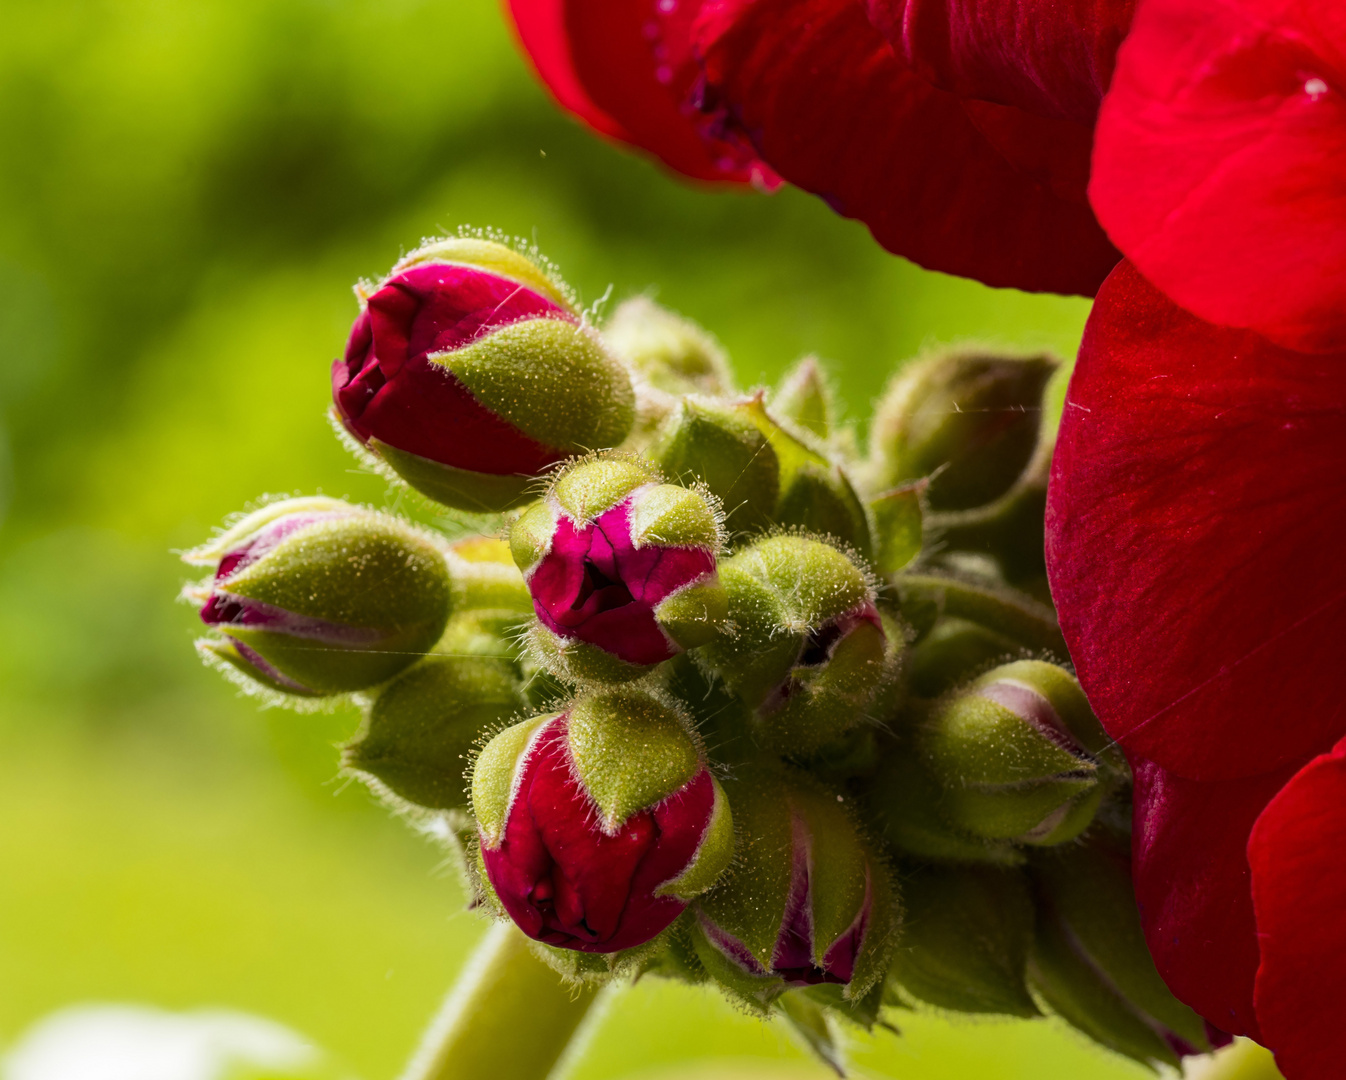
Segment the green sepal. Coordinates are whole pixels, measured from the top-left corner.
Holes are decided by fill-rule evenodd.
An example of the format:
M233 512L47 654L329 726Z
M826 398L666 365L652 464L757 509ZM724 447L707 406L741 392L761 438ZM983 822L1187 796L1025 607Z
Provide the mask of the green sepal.
M486 743L473 764L471 786L471 805L481 835L488 846L497 845L502 838L511 802L514 796L519 772L535 738L543 728L560 714L546 714L517 723L499 732Z
M1030 984L1042 1001L1065 1021L1105 1047L1154 1068L1161 1064L1179 1069L1181 1062L1179 1056L1166 1040L1111 987L1079 952L1063 926L1053 919L1040 919L1028 967Z
M947 794L930 775L913 749L903 743L888 747L873 778L864 785L867 806L876 819L887 842L899 852L919 859L940 862L1012 866L1024 863L1025 856L1009 843L989 841L958 830L949 824L940 809Z
M512 279L539 293L568 311L574 311L573 297L563 284L526 255L502 243L481 237L460 236L435 239L424 244L398 262L389 276L395 276L416 266L431 263L459 264L473 266L494 274Z
M693 649L711 642L724 632L728 622L728 593L716 578L692 583L672 593L656 606L653 613L659 625L669 637L683 649Z
M697 393L715 396L732 393L732 378L728 362L718 342L697 324L662 307L647 297L637 296L621 303L603 328L603 333L611 348L641 377L659 390L675 395Z
M509 548L516 566L524 575L529 575L549 550L556 526L556 517L549 500L539 500L526 508L509 526Z
M661 483L662 476L655 466L643 458L622 453L596 455L580 461L560 472L550 490L548 500L578 525L588 524L604 512L619 504L638 488Z
M792 785L783 770L762 764L749 765L725 780L725 789L734 811L736 854L734 866L723 882L696 903L715 924L738 939L762 967L768 972L786 908L791 881L794 840L790 796ZM779 977L752 977L727 960L717 948L704 941L705 949L698 943L697 954L712 975L741 996L762 1006L782 988Z
M925 358L907 366L895 376L876 409L870 441L872 487L879 489L930 476L930 506L943 511L986 505L1009 489L1030 461L1038 441L1044 389L1060 362L1049 356L1015 358L957 351Z
M1041 918L1059 923L1059 932L1069 938L1075 953L1086 958L1097 980L1116 992L1141 1018L1155 1021L1199 1050L1210 1049L1205 1026L1201 1016L1175 998L1158 973L1145 940L1130 873L1130 851L1125 839L1097 830L1082 843L1034 854L1029 869L1039 901ZM1058 972L1058 986L1065 972Z
M804 990L796 990L782 994L773 1004L773 1008L803 1045L838 1076L844 1078L846 1074L844 1043L829 1014L829 1010Z
M684 484L698 480L724 506L726 526L734 533L760 531L772 527L780 489L780 467L771 444L753 420L728 403L688 396L679 405L653 450L653 456L666 474Z
M642 691L618 687L577 697L569 710L567 739L576 775L597 808L603 831L614 836L633 813L658 803L690 782L704 766L704 753L692 733L689 719L671 704Z
M837 409L834 393L816 357L806 355L787 374L771 398L770 405L773 413L823 441L829 439L836 423Z
M636 548L651 544L662 546L698 547L718 551L723 545L724 540L716 508L702 492L674 485L658 484L639 493L631 503L631 538Z
M867 559L872 553L870 526L864 506L843 469L781 426L766 410L761 393L735 404L735 410L749 419L767 439L779 464L779 490L773 517L778 524L797 527L822 536L829 536L856 549Z
M635 395L625 368L607 352L595 332L568 319L543 317L526 319L489 331L468 344L427 358L456 377L485 408L534 440L565 453L581 453L618 446L630 431L635 419Z
M895 574L908 566L920 555L924 540L924 516L922 497L926 485L926 481L919 481L886 491L873 499L869 505L874 522L874 565L879 573L887 575Z
M907 920L889 974L907 993L930 1004L963 1013L992 1013L1029 1018L1040 1014L1026 986L1026 964L1033 936L1034 910L1026 879L1021 871L983 867L926 866L906 876L902 885Z
M465 810L468 804L465 773L480 737L526 707L519 680L509 661L466 656L432 655L422 660L382 688L371 703L357 736L342 748L342 765L372 785L418 807L437 810Z
M637 665L626 662L606 650L581 640L562 637L556 634L535 618L525 634L525 643L529 654L537 665L557 679L590 687L627 683L645 677L654 669L648 665Z
M359 508L344 501L324 496L306 496L272 502L242 517L208 542L183 553L181 559L191 565L215 567L226 554L238 547L247 539L275 520L296 513L359 513Z
M214 667L244 689L255 692L271 692L292 698L320 700L340 691L323 691L280 682L272 679L241 655L235 642L222 634L199 638L194 644L199 654L208 665Z
M732 861L735 846L733 817L728 799L720 783L712 777L715 794L712 815L692 860L678 877L660 886L655 893L660 896L668 895L684 901L689 901L710 889L721 877Z
M522 505L536 496L538 484L536 477L519 474L492 474L469 471L434 461L389 445L375 438L370 438L368 446L399 477L418 492L443 505L473 512L496 513Z

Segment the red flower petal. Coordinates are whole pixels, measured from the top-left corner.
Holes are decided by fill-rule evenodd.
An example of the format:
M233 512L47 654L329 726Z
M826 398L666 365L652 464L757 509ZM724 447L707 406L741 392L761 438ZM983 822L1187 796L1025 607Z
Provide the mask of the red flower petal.
M1248 779L1210 783L1183 779L1144 759L1132 758L1134 775L1133 874L1146 938L1157 968L1176 996L1223 1031L1260 1038L1253 997L1259 954L1246 848L1248 835L1259 813L1294 771L1292 767Z
M1181 305L1211 322L1254 329L1283 345L1319 352L1346 348L1346 172L1346 6L1312 0L1149 0L1139 11L1131 34L1120 50L1116 74L1099 119L1091 199L1110 236L1145 275Z
M1181 311L1124 262L1105 284L1093 309L1067 399L1047 504L1047 564L1064 634L1089 698L1107 730L1129 750L1189 778L1215 780L1250 775L1323 751L1346 731L1346 701L1340 691L1342 621L1346 616L1346 471L1346 356L1315 356L1285 351L1248 332L1213 327Z
M1340 1024L1342 987L1346 984L1346 847L1346 741L1301 769L1269 804L1252 830L1248 851L1262 957L1256 983L1255 1000L1266 1044L1276 1051L1277 1064L1289 1080L1322 1080L1343 1075Z
M993 145L1008 130L1004 117L979 115L975 124L957 97L937 89L902 64L855 0L715 0L705 5L694 32L706 71L705 107L718 109L727 128L740 130L783 178L826 199L838 213L864 221L882 246L932 269L975 277L989 284L1042 291L1092 294L1118 258L1086 206L1054 193L1052 186L1083 174L1078 166L1042 184L1037 177L1053 171L1050 162L1035 161L1026 172L1016 168ZM1030 128L1038 119L1022 113L1014 123ZM1059 134L1060 121L1042 121ZM996 133L989 140L980 124Z
M700 0L665 1L654 0L509 0L509 9L521 39L539 74L560 104L601 133L647 150L673 169L695 179L726 182L754 182L772 188L779 182L742 141L728 142L712 136L704 119L686 104L686 91L696 71L685 34Z
M883 32L900 58L915 72L942 89L964 97L1009 105L1044 116L1074 120L1091 126L1112 75L1116 52L1128 29L1136 0L1002 0L993 4L980 0L866 0L871 21Z

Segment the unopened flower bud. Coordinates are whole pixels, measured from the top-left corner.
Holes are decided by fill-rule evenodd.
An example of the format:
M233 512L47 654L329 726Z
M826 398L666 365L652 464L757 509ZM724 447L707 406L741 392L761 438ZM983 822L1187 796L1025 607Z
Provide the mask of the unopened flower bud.
M763 765L746 767L727 785L735 810L739 855L733 874L696 904L694 946L706 970L730 991L759 1008L767 1006L787 988L825 984L844 985L846 1000L858 1000L877 984L887 967L898 906L889 872L859 832L842 796L836 795L804 775Z
M1181 1057L1212 1049L1204 1020L1172 995L1157 971L1145 941L1130 875L1129 844L1097 830L1083 843L1036 854L1030 866L1038 910L1037 930L1028 968L1030 983L1043 1000L1067 1021L1102 1044L1153 1067L1163 1063L1178 1067Z
M463 539L451 545L446 555L451 581L452 608L456 617L470 616L481 628L503 636L516 633L532 613L532 602L523 578L514 562L509 545L505 540L482 536Z
M974 864L1019 865L1025 860L1018 848L1004 841L991 841L954 828L939 812L945 794L915 750L905 741L886 744L876 772L862 784L866 806L881 829L884 838L897 852L925 861Z
M431 242L401 261L387 278L365 296L343 357L332 365L333 392L338 416L351 435L375 453L415 489L445 504L471 510L500 510L523 503L536 477L573 453L618 445L632 426L635 402L626 369L607 353L598 336L580 322L563 290L533 261L503 245L486 240L459 238Z
M727 593L734 635L723 635L704 647L699 656L752 711L759 741L782 755L804 761L865 721L866 711L895 670L900 636L886 632L868 577L847 555L826 543L794 535L780 535L759 540L720 564L720 578Z
M621 303L603 328L603 334L615 354L622 358L639 376L656 389L672 395L695 393L716 396L732 393L733 381L728 362L720 345L710 334L695 323L661 306L647 297L636 296Z
M251 514L213 541L184 555L189 564L216 566L213 577L186 592L187 597L200 605L202 621L220 633L197 644L205 656L224 662L265 688L299 696L319 696L365 689L387 680L430 650L444 629L450 608L448 572L442 552L428 538L400 520L331 499L311 498L278 502Z
M771 412L821 440L827 440L833 433L837 418L837 409L832 389L817 359L811 355L800 360L786 376L771 398Z
M685 483L700 482L726 507L726 525L731 532L739 533L765 530L773 524L780 491L780 467L773 447L753 419L733 403L695 397L683 398L652 453L666 475Z
M472 801L478 824L482 865L497 900L526 935L551 946L593 953L610 953L639 946L657 936L679 916L692 898L710 888L728 864L733 852L733 823L726 795L707 769L705 755L685 716L656 697L629 689L618 689L578 698L564 714L537 717L499 732L482 750L473 769Z
M342 764L380 791L386 791L420 808L455 811L465 810L468 805L466 775L472 752L483 734L526 708L521 682L510 661L483 656L436 653L426 657L379 689L355 738L343 748Z
M1041 845L1058 844L1078 836L1090 823L1101 799L1108 774L1100 760L1108 739L1095 719L1077 682L1064 669L1039 661L1019 661L996 668L941 705L917 735L925 762L944 789L939 810L955 825L977 836Z
M903 879L904 926L889 975L910 995L939 1007L965 1013L988 1013L1030 1017L1040 1014L1026 987L1026 966L1033 935L1034 907L1023 871L990 867L927 866Z
M877 491L930 476L929 501L935 510L958 510L984 505L1008 491L1032 457L1039 435L1043 390L1059 363L1052 357L1009 358L977 353L957 352L930 357L906 366L891 383L877 409L870 442L871 488Z
M621 682L640 675L653 666L713 638L725 624L728 601L716 573L716 557L723 540L715 506L700 491L661 483L658 472L647 462L631 457L609 456L583 461L560 475L545 499L529 508L511 527L510 546L531 594L538 621L532 636L543 663L557 675L581 681Z

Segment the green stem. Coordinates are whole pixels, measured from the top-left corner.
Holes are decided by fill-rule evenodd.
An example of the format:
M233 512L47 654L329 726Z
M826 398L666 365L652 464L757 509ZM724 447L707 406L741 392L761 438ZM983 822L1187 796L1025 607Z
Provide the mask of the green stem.
M486 934L431 1024L401 1080L543 1080L560 1059L595 1000L592 988L574 989L562 983L558 975L533 955L524 936L510 924L497 924Z
M1189 1072L1189 1080L1285 1080L1276 1066L1271 1052L1251 1040L1238 1039L1234 1044L1216 1053L1200 1067Z

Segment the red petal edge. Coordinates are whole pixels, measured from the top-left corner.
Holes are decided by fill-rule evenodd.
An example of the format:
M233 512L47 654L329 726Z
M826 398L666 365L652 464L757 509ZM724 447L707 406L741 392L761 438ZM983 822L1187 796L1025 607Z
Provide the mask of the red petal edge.
M1286 346L1311 351L1346 350L1346 148L1346 6L1314 0L1146 0L1119 52L1116 73L1099 118L1090 197L1108 234L1145 275L1182 306L1213 323L1253 329Z
M1143 759L1132 758L1134 775L1133 874L1146 939L1158 970L1175 995L1224 1032L1261 1038L1253 994L1259 954L1246 845L1256 817L1294 771L1292 767L1249 779L1212 783L1182 779Z
M1340 1024L1343 988L1346 984L1346 828L1346 740L1330 754L1316 758L1295 775L1265 809L1253 829L1248 848L1262 960L1256 983L1256 1004L1266 1044L1275 1051L1277 1064L1288 1080L1332 1080L1346 1075Z
M1092 294L1119 258L1081 198L1087 128L992 105L984 109L937 89L902 64L856 0L712 0L704 5L692 37L703 56L706 80L702 106L718 115L726 130L740 132L784 179L824 198L839 213L865 222L881 245L928 268L973 277L991 285L1050 292Z
M1212 780L1251 775L1324 751L1346 731L1346 700L1340 692L1342 621L1346 616L1346 562L1340 555L1346 528L1346 355L1314 356L1285 351L1248 332L1216 328L1181 311L1125 263L1107 279L1093 310L1067 397L1047 502L1047 555L1052 591L1079 676L1104 726L1128 750L1189 778Z

